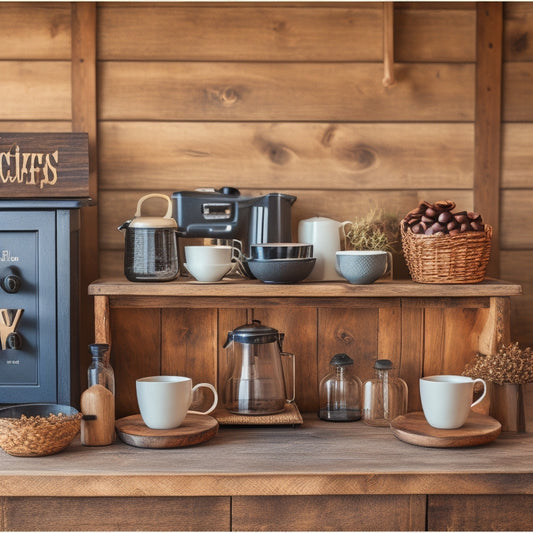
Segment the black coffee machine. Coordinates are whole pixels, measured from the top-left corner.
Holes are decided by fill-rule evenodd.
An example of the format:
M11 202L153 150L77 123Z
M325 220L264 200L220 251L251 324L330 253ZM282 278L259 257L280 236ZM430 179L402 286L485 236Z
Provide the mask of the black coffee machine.
M173 193L173 215L177 222L179 238L196 237L224 240L236 239L241 241L243 254L249 256L250 244L276 242L292 242L291 227L291 207L296 200L295 196L279 193L270 193L264 196L252 197L242 196L237 188L224 187L220 189L201 189L193 191L182 191Z

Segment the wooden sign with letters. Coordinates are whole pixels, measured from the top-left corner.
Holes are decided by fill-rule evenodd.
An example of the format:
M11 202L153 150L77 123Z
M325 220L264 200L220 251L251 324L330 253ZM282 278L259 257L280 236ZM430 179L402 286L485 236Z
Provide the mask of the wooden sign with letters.
M0 133L0 198L87 198L89 194L89 166L88 133Z

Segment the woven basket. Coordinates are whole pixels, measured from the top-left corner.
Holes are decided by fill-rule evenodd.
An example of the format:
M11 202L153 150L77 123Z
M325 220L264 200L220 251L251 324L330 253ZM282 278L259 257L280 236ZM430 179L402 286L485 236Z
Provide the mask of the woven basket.
M65 406L64 413L69 413L60 416L52 414L13 418L5 417L0 417L0 447L9 454L15 456L31 457L52 455L61 451L68 446L80 430L82 414L69 406Z
M424 283L458 284L477 283L485 279L486 271L490 256L492 236L492 227L485 223L485 231L470 231L455 235L443 234L428 235L412 233L409 229L405 230L402 222L401 229L402 248L411 277L415 282Z

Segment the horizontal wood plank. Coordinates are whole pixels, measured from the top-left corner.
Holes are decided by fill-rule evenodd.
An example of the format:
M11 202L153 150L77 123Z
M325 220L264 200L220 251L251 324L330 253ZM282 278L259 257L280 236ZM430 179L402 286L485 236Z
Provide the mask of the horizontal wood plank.
M10 121L2 120L0 123L0 131L5 132L30 132L44 132L42 133L51 132L59 133L64 132L68 132L72 131L72 126L70 121Z
M519 296L515 296L511 298L511 338L513 342L519 341L521 346L525 347L528 346L533 347L533 328L531 327L533 323L533 250L504 251L500 255L500 273L504 278L521 284L523 288L523 295Z
M474 64L424 63L395 63L396 84L391 90L382 86L382 63L299 63L167 62L100 62L98 72L101 82L99 90L101 120L251 120L402 121L472 121L474 106Z
M389 298L460 297L509 296L521 294L521 288L519 284L498 280L489 279L473 284L427 284L415 283L409 280L381 281L366 285L354 285L344 282L303 282L292 284L265 284L257 280L230 280L226 283L218 284L201 284L189 281L177 280L161 283L139 282L131 282L124 278L95 280L89 287L89 294L94 296L101 295L125 297L152 297L152 303L158 298L164 299L170 297L208 297L225 299L242 297L293 298L325 298L327 303L327 298Z
M533 200L533 188L529 189L522 189L502 190L500 195L501 211L501 246L503 250L520 249L533 249L533 214L532 210Z
M532 2L519 1L515 2L503 2L504 26L503 57L507 61L529 61L533 60L533 44L530 37L533 30L533 6Z
M301 5L244 3L233 5L182 6L176 5L142 5L133 10L130 4L122 5L102 3L99 7L99 38L98 47L100 60L128 60L249 61L257 60L276 61L378 61L382 59L382 6L378 3L352 3L320 5ZM398 61L414 61L475 62L474 32L475 28L475 10L457 5L437 8L425 5L416 9L397 6L395 15L396 57ZM143 34L143 40L131 39L134 34Z
M219 188L229 184L238 188L263 188L267 182L271 187L321 189L326 179L329 187L337 189L375 189L378 182L381 189L407 189L471 188L473 177L474 130L472 124L456 123L419 124L274 123L103 122L99 126L100 149L100 189L159 189L188 190L203 185ZM409 148L399 149L399 139Z
M502 75L503 73L503 83L502 92L503 96L502 107L502 120L506 122L533 122L533 92L531 89L531 81L533 78L533 62L523 62L507 62L503 64Z
M502 124L501 183L501 187L505 189L510 188L518 188L529 189L533 188L533 182L531 178L531 148L533 140L533 122L525 122L523 123L506 123Z
M314 9L277 6L269 7L258 7L245 3L237 7L220 5L216 7L142 7L134 10L126 6L107 6L104 2L99 9L99 29L98 54L100 60L174 60L249 61L254 60L329 61L333 60L356 61L376 61L382 58L381 40L378 29L382 27L382 10L380 5L331 9L322 7ZM143 39L132 39L131 35L142 35Z
M373 496L331 496L325 495L310 497L285 497L281 496L259 497L237 497L232 499L232 530L237 531L372 531L377 529L385 531L399 531L418 530L425 530L426 502L424 496L395 495Z
M175 498L171 497L159 498L141 496L129 498L73 498L69 497L59 498L46 497L22 498L3 498L3 530L10 531L198 531L210 531L229 530L230 520L230 501L229 497Z
M428 531L530 531L533 527L533 496L527 495L501 494L503 495L472 495L467 497L460 495L428 496Z
M1 2L0 7L0 17L2 21L2 29L0 53L0 60L70 60L71 35L70 26L70 5L66 3L35 2L30 4L25 2Z
M70 62L66 61L0 61L0 70L2 74L2 104L0 108L0 120L59 120L63 121L71 119L71 93Z

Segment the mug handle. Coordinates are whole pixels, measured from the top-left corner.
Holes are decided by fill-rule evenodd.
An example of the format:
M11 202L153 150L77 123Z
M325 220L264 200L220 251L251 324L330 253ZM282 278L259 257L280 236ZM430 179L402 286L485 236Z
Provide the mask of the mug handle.
M483 400L485 396L487 391L487 387L486 383L483 379L479 378L473 380L473 384L478 383L482 383L484 388L483 393L480 398L478 398L475 402L471 404L471 408L478 404Z
M346 251L346 236L347 238L346 231L346 226L349 225L353 225L353 221L344 221L339 225L339 229L341 229L342 237L341 249Z
M390 266L390 278L392 281L393 277L393 258L392 253L387 251L388 264L385 272L387 272L387 269L388 271Z
M207 387L213 392L214 398L213 404L211 406L207 411L203 412L188 410L187 413L195 414L199 414L206 415L212 412L216 408L218 401L218 395L216 390L214 386L208 383L199 383L192 388L192 393L194 393L198 388L203 387Z

